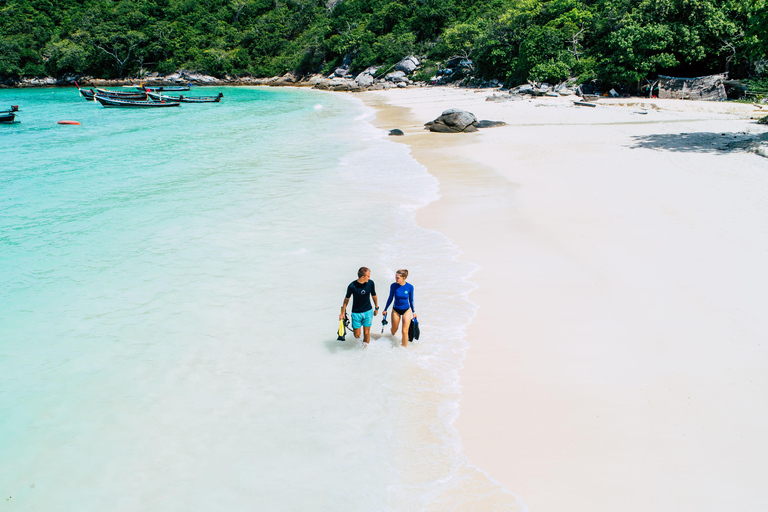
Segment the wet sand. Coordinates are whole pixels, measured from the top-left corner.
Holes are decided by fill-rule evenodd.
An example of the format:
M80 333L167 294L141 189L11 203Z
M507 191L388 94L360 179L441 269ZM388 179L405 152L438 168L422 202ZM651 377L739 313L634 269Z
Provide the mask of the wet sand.
M441 88L365 92L358 96L378 110L376 124L384 129L400 128L406 135L392 139L409 145L415 158L439 179L441 198L418 212L417 221L452 238L463 253L461 258L481 266L471 279L479 287L469 296L479 309L467 332L469 347L460 378L462 392L457 426L467 459L523 499L531 511L761 510L767 500L768 444L763 438L768 425L768 317L765 313L768 268L768 160L749 149L750 141L767 130L750 120L750 106L681 101L611 100L593 108L575 107L571 98L495 102L485 100L492 92ZM508 125L471 134L440 134L425 132L422 125L450 107L464 108L480 118L505 121Z

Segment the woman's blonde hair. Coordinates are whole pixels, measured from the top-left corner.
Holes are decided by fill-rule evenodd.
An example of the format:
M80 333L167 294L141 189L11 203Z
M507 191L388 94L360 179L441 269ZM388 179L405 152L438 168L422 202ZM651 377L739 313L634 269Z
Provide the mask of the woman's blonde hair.
M400 269L396 271L396 274L401 276L405 279L407 279L408 275L408 270L406 269Z

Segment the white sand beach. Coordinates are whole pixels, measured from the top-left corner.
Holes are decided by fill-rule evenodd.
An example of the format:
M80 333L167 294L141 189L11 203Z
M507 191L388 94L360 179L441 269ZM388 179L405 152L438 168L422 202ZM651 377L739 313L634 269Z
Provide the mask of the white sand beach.
M418 223L446 234L458 245L464 259L481 267L470 279L479 286L469 297L479 308L467 334L469 347L460 378L462 394L457 425L467 459L521 498L532 512L758 511L768 503L768 315L768 159L741 148L768 129L750 120L752 106L702 102L608 100L594 108L574 107L570 97L498 102L485 100L493 91L427 88L366 92L357 96L377 109L377 126L406 132L392 139L409 145L415 157L439 180L441 198L417 213ZM452 106L468 110L481 119L505 121L508 125L468 134L426 133L422 125Z

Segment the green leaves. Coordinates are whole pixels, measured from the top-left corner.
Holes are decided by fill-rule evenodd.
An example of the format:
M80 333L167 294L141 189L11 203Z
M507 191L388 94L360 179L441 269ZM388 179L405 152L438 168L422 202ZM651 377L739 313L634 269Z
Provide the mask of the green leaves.
M768 42L768 1L762 0L336 0L8 0L0 4L0 75L87 73L101 77L135 74L141 69L168 73L184 67L215 75L244 74L270 75L292 70L301 73L327 72L340 65L345 57L351 57L353 72L372 65L389 66L410 53L418 54L436 66L442 60L458 55L472 59L480 77L504 79L511 86L530 80L559 81L574 77L632 84L660 73L693 76L729 70L734 74L764 73Z

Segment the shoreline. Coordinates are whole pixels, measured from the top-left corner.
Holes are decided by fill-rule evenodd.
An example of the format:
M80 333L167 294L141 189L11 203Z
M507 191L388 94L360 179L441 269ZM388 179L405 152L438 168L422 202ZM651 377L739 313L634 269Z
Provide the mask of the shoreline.
M558 101L485 102L485 90L407 90L361 93L364 102L377 110L376 127L406 132L395 140L409 145L415 159L440 181L440 199L417 212L417 222L449 236L463 253L459 259L481 265L471 279L478 287L469 297L479 308L467 332L469 348L460 373L461 399L457 427L467 459L524 501L531 510L645 510L656 508L715 510L726 506L754 511L764 499L759 462L767 450L759 434L768 417L759 407L766 357L759 336L767 327L755 303L768 278L758 262L768 256L768 243L753 240L752 232L768 233L767 208L760 196L768 191L763 159L741 147L742 135L760 138L766 130L747 120L750 112L717 113L718 105L652 100L658 110L634 105L582 110ZM507 121L507 126L468 134L436 134L423 131L422 125L450 107L464 108L482 119ZM735 258L740 268L728 264Z

